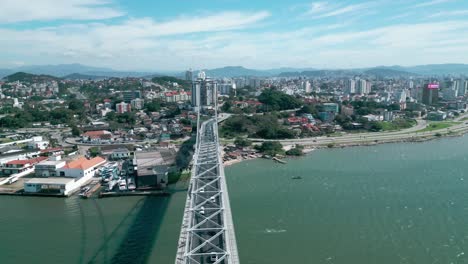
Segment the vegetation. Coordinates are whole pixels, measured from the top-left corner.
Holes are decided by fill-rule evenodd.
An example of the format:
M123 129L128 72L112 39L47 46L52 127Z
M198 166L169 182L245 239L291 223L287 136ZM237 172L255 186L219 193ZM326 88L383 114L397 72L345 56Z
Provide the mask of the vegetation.
M168 86L168 84L176 83L183 87L184 88L190 88L191 86L191 82L177 78L169 76L163 76L161 77L154 77L152 80L154 83L165 86Z
M296 145L295 147L287 151L286 150L286 155L293 156L300 156L304 155L303 148L304 150L304 147L300 145Z
M196 138L192 137L191 139L184 142L181 146L176 156L176 160L175 161L177 168L181 171L184 169L188 168L189 165L192 159L193 154L194 150L194 146L196 142Z
M249 140L245 138L237 137L234 142L234 144L238 147L242 147L240 148L251 146L252 144L253 143Z
M258 151L267 155L274 156L278 154L284 154L283 145L282 147L281 143L274 141L266 141L268 142L263 142L261 145L257 146L256 147Z
M81 120L84 116L84 112L75 112L69 109L63 108L57 108L50 111L40 109L36 108L25 107L24 110L16 110L13 115L9 115L0 119L0 127L5 128L18 128L29 127L33 123L49 122L53 125L64 124L70 124L73 122L75 114L79 116L77 117Z
M113 112L109 112L108 114L107 112L106 119L110 122L115 122L121 124L126 124L130 126L131 126L135 125L136 121L136 117L134 113L128 112L121 114L120 114Z
M98 147L91 147L91 149L90 147L88 151L91 158L92 157L96 157L100 155L102 154L100 153L102 153L100 148Z
M272 111L285 110L299 108L302 104L300 100L293 96L288 95L280 91L273 89L268 89L263 91L258 98L259 102L263 103L266 111Z
M153 101L146 102L144 108L147 112L156 112L160 111L161 107L161 102L158 100L151 100Z
M417 122L413 119L397 119L391 122L380 122L382 126L382 130L384 131L388 131L399 130L409 128L415 125L416 125Z
M432 131L449 128L450 127L461 123L457 122L451 122L445 121L447 122L435 122L429 123L427 127L424 129L417 131L418 132L427 132Z
M245 136L269 139L277 139L294 138L295 134L291 131L284 127L278 123L278 117L274 114L268 114L266 115L244 116L233 116L226 120L221 127L221 136L228 138L232 138L241 136Z
M18 72L5 77L4 78L5 80L9 82L16 82L16 81L32 83L36 82L53 81L51 80L59 81L60 79L56 77L48 75L39 75L31 74L23 72Z

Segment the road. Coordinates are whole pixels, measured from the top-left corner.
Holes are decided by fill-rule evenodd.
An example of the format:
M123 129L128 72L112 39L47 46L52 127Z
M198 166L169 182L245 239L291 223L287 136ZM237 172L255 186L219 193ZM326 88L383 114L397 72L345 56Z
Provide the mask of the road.
M310 147L321 146L332 144L337 145L348 145L376 143L405 141L408 140L418 140L436 136L435 134L445 135L449 134L460 134L468 132L468 123L463 122L448 128L423 132L419 132L426 128L428 123L424 120L417 120L419 122L416 126L403 130L390 132L373 132L354 134L347 134L335 137L321 137L297 139L275 140L280 142L284 145L293 144L297 144ZM468 117L468 113L453 120L455 122L460 121L464 118ZM257 142L269 141L270 140L256 139L251 139L252 141Z

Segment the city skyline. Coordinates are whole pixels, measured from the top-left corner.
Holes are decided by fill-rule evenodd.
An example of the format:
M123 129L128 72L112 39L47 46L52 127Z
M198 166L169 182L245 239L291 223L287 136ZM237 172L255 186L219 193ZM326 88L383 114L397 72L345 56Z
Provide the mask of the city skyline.
M166 70L178 71L190 67L197 69L216 68L228 65L239 65L255 69L267 69L285 67L306 68L356 68L383 65L411 65L468 62L468 38L462 34L468 31L468 20L462 16L468 14L468 5L459 0L405 1L342 1L335 3L324 1L243 1L229 0L194 3L177 0L162 4L146 1L127 3L117 0L70 0L66 1L40 0L31 3L22 0L13 2L3 1L0 13L0 46L5 52L0 57L0 68L11 68L24 65L59 64L77 63L120 70L151 71Z

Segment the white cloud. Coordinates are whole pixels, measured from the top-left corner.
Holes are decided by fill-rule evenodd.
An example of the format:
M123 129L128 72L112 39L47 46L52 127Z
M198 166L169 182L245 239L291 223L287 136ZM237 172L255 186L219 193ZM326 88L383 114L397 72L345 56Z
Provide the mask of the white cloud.
M27 21L41 21L64 20L97 20L113 18L123 16L124 13L110 4L109 1L103 0L0 0L0 23L11 23Z
M331 5L327 2L315 2L311 4L310 8L307 12L307 14L312 15L317 14L323 12L327 10L329 10L330 6Z
M411 7L415 8L426 7L430 6L437 5L454 1L455 0L431 0L433 1L429 1L414 5L414 6Z
M357 30L351 22L332 24L318 23L304 24L294 29L281 30L277 26L262 30L248 30L263 25L264 21L271 16L268 11L258 12L226 12L193 16L182 16L166 21L160 21L148 18L128 19L118 24L109 24L105 22L66 24L59 26L20 30L0 28L0 49L9 51L0 55L1 67L13 67L12 61L23 61L27 64L54 64L75 62L97 66L102 66L125 70L181 70L188 67L199 68L209 68L230 65L241 65L257 68L271 68L287 66L306 67L362 67L380 65L456 62L468 61L468 22L460 19L451 21L401 24ZM338 16L359 13L366 7L351 5L331 8L326 1L311 7L316 12L314 16ZM97 0L85 0L89 3Z
M319 19L351 14L371 8L375 3L368 2L357 4L345 5L341 5L331 4L327 2L316 2L311 5L309 10L304 14L314 19Z
M445 17L449 18L457 16L461 16L468 15L468 10L455 10L451 11L443 11L432 14L427 17L430 18L434 18Z

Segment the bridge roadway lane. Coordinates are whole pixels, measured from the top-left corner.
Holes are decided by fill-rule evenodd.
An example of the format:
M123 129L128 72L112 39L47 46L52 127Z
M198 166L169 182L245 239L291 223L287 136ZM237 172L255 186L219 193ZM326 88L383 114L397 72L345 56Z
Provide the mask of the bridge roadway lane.
M214 118L203 123L199 131L198 147L194 156L194 162L192 172L192 178L188 194L176 260L175 264L204 263L239 263L234 230L227 191L227 187L225 181L220 148L217 135L217 123Z

